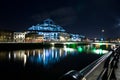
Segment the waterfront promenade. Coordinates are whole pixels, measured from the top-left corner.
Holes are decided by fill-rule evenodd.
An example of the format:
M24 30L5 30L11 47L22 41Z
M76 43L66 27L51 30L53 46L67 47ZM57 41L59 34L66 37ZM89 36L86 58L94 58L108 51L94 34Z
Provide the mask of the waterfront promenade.
M120 80L120 58L119 61L117 65L118 65L118 67L115 71L115 75L117 79L118 80Z
M64 75L63 76L62 78L61 76L61 80L120 80L120 58L119 60L120 52L120 46L117 45L116 48L112 49L111 49L109 53L104 55L95 61L93 62L92 63L81 70L80 71L72 70L68 72Z

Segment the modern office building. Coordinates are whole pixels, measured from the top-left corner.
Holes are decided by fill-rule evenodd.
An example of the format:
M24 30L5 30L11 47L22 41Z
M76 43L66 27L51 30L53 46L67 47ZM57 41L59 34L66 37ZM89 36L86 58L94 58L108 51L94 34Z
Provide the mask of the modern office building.
M52 21L54 20L49 19L45 19L47 20L44 20L43 24L38 24L29 28L28 29L25 40L27 42L34 42L49 41L66 41L70 38L69 34L65 32L65 31L61 26L57 25Z
M52 41L80 41L85 37L78 34L75 34L67 33L64 28L60 26L55 24L53 21L54 20L48 19L47 19L43 21L43 24L38 24L34 26L34 25L30 27L25 31L21 32L16 32L5 30L0 30L0 42L31 42L29 43L33 42L31 43L35 42L39 42Z

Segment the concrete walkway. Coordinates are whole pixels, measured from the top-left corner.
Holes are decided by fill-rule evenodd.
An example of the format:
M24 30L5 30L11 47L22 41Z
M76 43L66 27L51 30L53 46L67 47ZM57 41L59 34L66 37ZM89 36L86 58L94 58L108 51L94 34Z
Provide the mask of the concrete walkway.
M119 58L118 67L115 71L115 73L117 80L120 80L120 60Z

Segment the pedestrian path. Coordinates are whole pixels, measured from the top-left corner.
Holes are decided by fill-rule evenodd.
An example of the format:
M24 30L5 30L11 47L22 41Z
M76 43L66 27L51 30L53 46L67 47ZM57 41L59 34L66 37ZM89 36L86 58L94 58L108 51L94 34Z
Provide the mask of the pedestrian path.
M115 71L115 73L117 80L120 80L120 60L119 58L118 67Z

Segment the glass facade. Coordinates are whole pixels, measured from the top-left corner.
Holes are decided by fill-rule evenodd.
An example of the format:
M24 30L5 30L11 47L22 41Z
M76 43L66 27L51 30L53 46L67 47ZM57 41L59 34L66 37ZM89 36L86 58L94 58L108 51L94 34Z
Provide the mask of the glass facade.
M32 27L28 28L28 33L36 33L38 37L39 36L43 36L43 40L41 41L59 41L60 39L60 35L61 33L65 33L65 31L61 26L57 25L50 19L45 19L47 20L44 20L43 24L38 24L35 26L33 25Z
M65 31L65 29L64 29L60 26L55 24L53 21L54 20L48 19L47 19L43 21L43 24L38 24L34 26L34 24L31 28L30 26L26 32L17 32L2 30L0 32L0 42L36 42L51 41L81 41L82 37L83 38L85 37L78 34L70 34Z
M57 25L55 25L53 21L51 19L47 19L43 21L45 22L42 24L38 24L35 26L31 26L33 27L28 28L28 30L31 30L34 31L32 30L37 31L48 31L52 32L50 31L55 32L65 32L65 31L61 26Z

